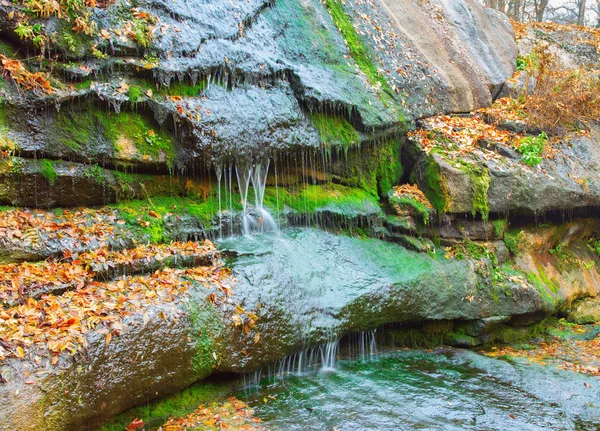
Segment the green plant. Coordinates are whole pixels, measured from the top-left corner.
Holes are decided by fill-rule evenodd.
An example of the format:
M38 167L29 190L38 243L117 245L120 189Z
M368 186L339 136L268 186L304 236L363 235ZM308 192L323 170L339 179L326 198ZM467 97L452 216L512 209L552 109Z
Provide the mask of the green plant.
M103 170L99 165L96 164L91 166L86 166L83 171L83 174L85 178L92 180L99 185L104 185L105 181Z
M563 261L567 261L568 260L568 256L565 249L566 245L565 243L560 243L551 249L549 251L550 254L555 256L561 260Z
M58 177L58 175L51 160L45 159L41 161L40 172L43 177L47 179L50 185L53 186L55 182Z
M77 52L77 41L76 41L74 36L70 34L66 33L63 36L64 41L69 51L73 52Z
M132 30L135 41L142 47L149 47L151 43L153 36L152 29L149 24L147 20L137 18L132 21Z
M23 173L23 160L17 157L11 157L10 161L8 162L9 172L13 174L18 174L16 175Z
M542 162L543 158L542 154L546 145L548 138L545 132L543 132L536 137L529 136L521 139L517 148L517 151L522 154L522 162L530 166L535 166Z

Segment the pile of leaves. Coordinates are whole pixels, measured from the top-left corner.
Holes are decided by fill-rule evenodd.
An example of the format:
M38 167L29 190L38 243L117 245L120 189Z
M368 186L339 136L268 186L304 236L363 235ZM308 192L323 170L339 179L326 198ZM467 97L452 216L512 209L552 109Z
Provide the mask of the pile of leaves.
M426 207L431 209L433 208L424 193L419 189L417 185L403 184L405 185L397 186L393 187L393 195L399 198L406 197L410 197Z
M522 136L506 130L500 129L496 125L487 123L482 112L477 112L470 116L456 116L440 115L423 120L422 127L408 134L409 138L421 144L424 150L428 153L433 149L441 146L456 153L469 153L476 149L482 141L512 145L519 140Z
M30 211L18 209L0 212L0 243L15 242L22 247L42 247L41 241L68 239L79 244L87 245L95 241L99 247L105 247L114 236L116 225L124 225L125 221L119 219L116 211L107 208L99 210L88 209L66 210L59 214L45 211Z
M3 75L8 78L14 81L17 86L27 91L38 91L47 94L52 94L55 90L52 86L48 78L48 75L42 72L30 72L21 61L9 58L4 55L0 54L0 62L2 66Z
M600 337L597 332L600 325L573 325L563 322L556 328L560 331L580 336L554 336L536 344L522 347L493 347L489 350L483 351L485 355L492 357L500 357L504 356L525 358L537 364L556 366L564 370L577 372L593 376L600 377ZM597 335L593 338L584 336L589 333Z
M145 324L148 319L149 307L172 302L188 292L193 283L198 283L211 290L217 289L230 296L233 279L229 271L217 261L211 266L200 266L189 269L160 269L150 275L128 276L106 283L91 280L89 272L59 272L65 266L49 266L45 276L49 282L64 277L63 281L78 283L73 290L69 290L59 295L42 295L40 299L29 298L23 303L0 311L0 361L13 357L30 360L39 366L46 366L50 363L57 364L60 353L65 352L74 355L86 348L86 336L93 330L105 335L107 344L124 330L124 318L140 313ZM23 264L26 268L20 272L38 283L40 274L29 271L30 264ZM203 247L213 251L211 244L205 243ZM9 289L15 289L11 282ZM166 318L163 312L159 317Z
M218 256L214 245L209 242L199 243L195 242L154 245L141 245L133 249L119 250L111 250L106 247L75 254L68 250L63 250L63 258L59 260L51 258L41 263L27 263L0 265L0 304L16 304L22 302L31 297L36 298L45 293L70 290L83 287L87 283L96 280L107 273L111 269L120 274L126 273L131 274L141 270L153 270L162 268L164 261L171 258L172 262L176 264L178 259L184 263L189 264L207 262ZM184 261L189 257L194 257L191 261Z
M247 404L231 396L226 403L214 403L210 405L201 405L194 412L183 418L172 418L159 429L163 431L182 431L195 429L212 430L224 430L255 431L266 430L260 424L261 420L253 416L253 411Z
M592 27L575 25L576 24L562 24L554 22L531 22L523 23L512 20L510 20L515 30L516 39L519 40L530 34L530 30L540 30L546 33L553 33L560 32L572 34L576 31L579 36L576 41L583 44L588 44L595 47L600 53L600 29Z

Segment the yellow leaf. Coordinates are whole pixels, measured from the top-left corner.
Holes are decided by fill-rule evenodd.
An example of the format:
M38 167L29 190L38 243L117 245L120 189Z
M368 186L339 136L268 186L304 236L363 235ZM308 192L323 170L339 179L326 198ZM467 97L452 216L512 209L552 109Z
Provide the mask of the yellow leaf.
M260 334L258 333L257 333L254 338L254 340L255 344L259 342L260 338Z
M106 345L109 345L111 341L112 338L112 334L109 332L106 337L105 342Z
M22 347L20 346L18 346L16 350L18 357L21 357L19 358L24 359L25 355L25 353Z

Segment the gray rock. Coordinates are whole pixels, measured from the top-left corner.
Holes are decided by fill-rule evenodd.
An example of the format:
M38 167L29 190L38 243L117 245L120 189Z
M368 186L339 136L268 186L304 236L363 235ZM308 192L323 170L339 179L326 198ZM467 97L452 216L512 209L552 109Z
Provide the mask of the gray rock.
M600 322L600 296L588 298L579 300L573 303L567 317L568 321L578 324L592 324Z

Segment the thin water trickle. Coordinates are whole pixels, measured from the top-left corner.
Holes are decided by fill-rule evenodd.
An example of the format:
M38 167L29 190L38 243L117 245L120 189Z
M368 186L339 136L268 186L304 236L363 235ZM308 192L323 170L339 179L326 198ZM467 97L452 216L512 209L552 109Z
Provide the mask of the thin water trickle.
M222 228L222 216L221 193L221 182L223 171L223 167L224 166L220 165L215 169L216 171L217 180L218 188L218 205L219 227L219 239L222 239L223 235Z

